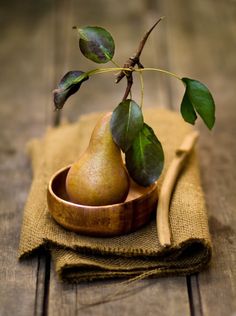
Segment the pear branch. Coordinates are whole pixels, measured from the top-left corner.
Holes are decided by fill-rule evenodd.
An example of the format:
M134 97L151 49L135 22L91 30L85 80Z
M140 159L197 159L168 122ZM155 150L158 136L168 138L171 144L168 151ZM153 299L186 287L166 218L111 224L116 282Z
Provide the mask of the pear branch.
M127 85L124 96L123 97L122 101L125 101L127 98L131 90L131 88L133 84L133 77L132 72L130 72L126 75L127 79Z
M140 43L136 52L134 56L130 57L124 64L123 68L129 68L132 70L136 65L140 68L144 68L140 61L140 57L147 40L149 36L153 30L159 23L164 17L162 17L157 20L157 21L144 36ZM120 82L123 78L124 77L130 76L130 73L127 74L127 72L121 71L120 72L116 78L116 83ZM128 79L127 81L127 85L129 85Z

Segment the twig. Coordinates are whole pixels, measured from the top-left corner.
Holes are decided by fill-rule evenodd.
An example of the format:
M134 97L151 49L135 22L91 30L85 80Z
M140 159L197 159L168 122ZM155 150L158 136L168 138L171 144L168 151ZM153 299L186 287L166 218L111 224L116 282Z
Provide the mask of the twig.
M153 29L154 29L164 17L162 17L158 19L158 20L150 29L144 36L140 43L136 52L134 56L129 58L124 64L123 68L128 68L133 69L137 64L139 68L144 68L140 61L140 57L146 42ZM116 79L116 83L120 82L123 78L123 77L127 76L127 73L123 71L122 71L117 75Z
M186 161L186 159L192 150L198 138L199 134L197 131L194 131L185 137L183 142L179 148L176 152L176 155L170 165L165 176L160 192L159 196L157 212L157 231L159 239L161 246L166 247L171 246L171 232L169 220L169 208L171 196L177 179L179 174L183 167Z
M125 101L127 98L131 90L131 89L133 82L133 76L131 71L127 76L127 85L124 96L123 97L122 101Z

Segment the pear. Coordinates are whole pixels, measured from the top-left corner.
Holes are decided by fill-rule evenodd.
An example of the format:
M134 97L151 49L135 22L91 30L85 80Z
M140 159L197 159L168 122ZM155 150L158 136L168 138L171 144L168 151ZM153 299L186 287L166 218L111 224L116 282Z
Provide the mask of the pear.
M94 206L114 204L123 202L126 198L129 190L129 177L124 165L119 147L114 143L110 129L111 112L108 113L99 120L92 133L88 148L86 150L77 162L72 165L68 173L66 180L66 190L69 197L72 202L80 204Z

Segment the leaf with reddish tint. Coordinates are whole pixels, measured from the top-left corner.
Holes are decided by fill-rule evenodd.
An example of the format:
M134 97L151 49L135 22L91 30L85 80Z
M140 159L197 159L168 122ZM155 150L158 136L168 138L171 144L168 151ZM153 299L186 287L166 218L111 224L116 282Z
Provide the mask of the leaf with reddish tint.
M111 35L108 31L103 28L95 26L87 26L82 28L77 28L80 37L79 44L80 49L83 55L87 58L97 63L106 63L110 61L113 57L115 49L114 41Z
M54 103L55 107L57 110L62 109L66 101L70 96L78 91L82 83L83 82L89 79L88 75L82 71L68 71L70 72L66 73L59 83L57 88L53 91Z

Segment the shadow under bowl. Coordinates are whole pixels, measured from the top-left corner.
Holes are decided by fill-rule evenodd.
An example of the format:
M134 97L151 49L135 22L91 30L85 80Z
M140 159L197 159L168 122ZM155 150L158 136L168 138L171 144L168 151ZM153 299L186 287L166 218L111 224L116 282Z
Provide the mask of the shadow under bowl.
M156 183L148 187L141 187L131 181L130 189L127 198L123 203L100 206L91 206L76 204L70 201L65 188L66 176L71 166L67 166L56 172L52 177L49 183L47 197L49 211L55 221L65 228L72 231L86 235L106 237L126 234L136 230L149 222L152 212L156 210L157 202L157 187Z

